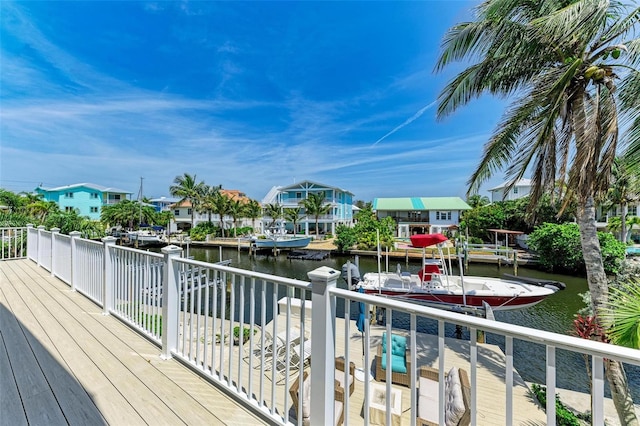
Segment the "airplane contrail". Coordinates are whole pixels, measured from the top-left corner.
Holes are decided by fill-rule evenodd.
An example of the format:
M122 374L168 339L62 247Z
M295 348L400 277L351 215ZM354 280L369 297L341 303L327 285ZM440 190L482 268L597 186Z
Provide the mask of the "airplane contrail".
M426 110L435 105L438 101L433 101L433 102L424 107L417 112L410 118L400 125L395 128L379 139L371 146L376 146L380 142L404 127L408 125L420 117Z

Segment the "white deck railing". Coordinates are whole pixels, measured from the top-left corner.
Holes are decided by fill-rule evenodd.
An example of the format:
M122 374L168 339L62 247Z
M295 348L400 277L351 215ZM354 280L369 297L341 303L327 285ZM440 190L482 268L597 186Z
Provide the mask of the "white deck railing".
M28 235L26 227L12 227L10 228L0 228L0 260L6 260L26 258L27 256L27 242Z
M494 402L504 406L506 425L513 424L514 339L544 346L547 394L555 395L557 371L556 350L565 350L590 357L592 369L592 424L604 425L604 360L609 358L640 367L640 351L504 323L487 320L337 288L338 272L325 266L309 272L310 282L290 279L214 264L185 259L179 246L167 246L158 254L115 246L115 239L108 237L100 243L71 236L68 250L66 238L44 230L28 227L28 257L67 282L65 277L70 276L70 286L103 307L105 314L113 314L158 344L164 358L175 357L225 391L239 403L275 424L301 423L301 407L293 413L289 392L294 380L303 378L303 366L308 359L304 352L311 353L311 425L333 424L335 357L343 356L349 366L351 302L363 302L367 313L372 305L385 309L387 337L391 338L393 313L409 314L410 322L408 333L411 365L417 366L416 333L418 320L428 318L438 322L439 412L440 424L444 424L445 324L455 324L470 329L469 360L471 391L471 425L477 424L478 368L477 330L504 337L505 357L505 400ZM350 412L361 410L368 425L370 395L368 383L369 369L364 369L365 396L364 407L350 404L347 391L344 418L347 425ZM416 423L417 380L415 370L410 376L411 408L411 425ZM555 399L547 398L547 424L555 424ZM336 307L344 306L344 334L336 329ZM371 336L369 324L365 322L364 347L370 347ZM387 397L387 424L391 423L391 399ZM370 366L373 354L364 351L364 365ZM387 372L387 394L391 391L390 368ZM237 326L240 339L234 343L234 330ZM345 336L343 342L336 340L341 333ZM242 340L245 327L248 340ZM305 338L311 345L305 351Z

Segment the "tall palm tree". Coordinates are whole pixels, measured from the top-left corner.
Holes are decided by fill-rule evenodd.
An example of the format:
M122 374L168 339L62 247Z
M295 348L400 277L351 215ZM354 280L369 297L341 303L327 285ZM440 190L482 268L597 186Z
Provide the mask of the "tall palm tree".
M297 207L295 208L288 208L284 209L283 216L284 214L284 219L292 222L293 226L293 230L294 236L297 232L297 223L301 217L302 209L301 207Z
M212 215L215 209L215 199L219 192L222 186L211 186L204 184L201 191L199 205L199 210L202 212L207 213L208 217L208 222L212 224Z
M262 208L259 202L255 200L251 200L243 206L245 211L244 215L252 221L252 228L255 233L255 221L262 216Z
M221 231L221 235L224 239L225 236L224 229L224 218L230 211L230 199L225 195L219 192L212 198L213 212L219 215L219 222Z
M278 203L273 203L269 204L265 204L264 209L265 215L269 216L272 220L268 226L274 226L277 220L282 218L283 216L282 206Z
M300 201L300 205L305 208L305 214L315 218L315 228L316 236L320 235L319 234L319 218L320 216L329 212L331 208L331 204L325 202L325 192L320 192L318 193L309 193L306 199Z
M234 237L237 237L237 223L239 218L241 218L244 212L244 204L239 200L235 200L229 199L228 208L228 215L232 216L234 227Z
M173 183L174 183L169 189L172 196L180 198L179 204L188 201L191 203L191 227L193 230L194 224L194 216L195 212L198 207L200 198L205 188L204 181L198 182L195 173L192 177L189 173L185 173L181 176L176 176Z
M628 207L630 203L640 200L640 186L639 167L632 167L629 163L629 159L624 157L617 157L614 161L612 168L612 180L611 185L606 194L606 200L603 204L603 208L608 210L617 206L621 207L620 224L620 241L627 243L627 238L628 228L627 223Z
M546 191L552 191L556 178L567 185L566 200L575 200L592 306L596 312L606 302L608 290L596 228L594 200L608 188L619 139L624 137L636 159L640 156L640 74L636 68L640 65L640 40L633 39L640 14L640 8L630 9L628 4L615 1L587 0L543 0L528 2L509 0L487 0L475 8L476 20L454 25L443 38L443 50L435 68L440 71L454 61L463 60L473 63L450 81L439 96L438 117L443 118L485 92L504 97L513 96L513 101L484 148L483 157L469 180L471 194L496 171L504 169L512 184L532 170L531 208ZM620 363L607 360L607 376L618 413L623 424L638 424L628 390L623 385L624 372ZM628 122L628 131L621 137L618 123Z

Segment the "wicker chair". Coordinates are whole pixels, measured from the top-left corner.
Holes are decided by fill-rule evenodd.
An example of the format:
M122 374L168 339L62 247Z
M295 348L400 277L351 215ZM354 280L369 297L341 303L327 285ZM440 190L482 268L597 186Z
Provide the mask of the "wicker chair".
M339 426L343 424L344 420L345 389L340 384L340 380L334 379L335 389L334 393L336 420L335 424ZM292 404L297 416L300 402L299 394L298 394L300 386L299 381L300 376L298 375L289 390L292 399ZM303 416L302 422L297 422L307 426L311 420L308 417L310 406L310 400L303 400L302 412ZM350 361L349 370L350 380L349 391L349 395L353 394L355 383L355 364ZM336 358L336 377L340 376L344 377L344 372L345 366L344 357ZM306 392L305 389L309 384L309 371L304 371L303 376L303 394Z
M391 379L392 383L409 387L410 383L412 368L410 360L410 354L409 349L407 346L405 350L405 355L406 373L392 370ZM376 356L375 357L375 363L376 367L375 372L375 380L380 381L386 381L386 370L383 366L382 359L387 355L383 350L383 344L381 343L378 347ZM384 332L383 337L383 342L386 337ZM392 339L395 337L392 334Z
M452 369L447 375L445 379L445 424L448 426L466 426L470 425L471 418L470 401L470 384L466 370L461 369ZM420 367L418 381L419 386L418 393L418 416L416 425L421 426L438 426L439 396L439 373L437 369L426 367ZM450 393L452 392L449 380L452 373L457 373L461 390L457 397L462 399L454 403L454 399ZM455 409L450 406L452 404L456 405Z

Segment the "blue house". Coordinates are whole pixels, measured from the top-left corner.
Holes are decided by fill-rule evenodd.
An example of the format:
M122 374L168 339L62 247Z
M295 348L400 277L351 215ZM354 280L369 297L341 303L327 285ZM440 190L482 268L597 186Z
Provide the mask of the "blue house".
M41 195L45 201L52 201L56 202L61 210L66 211L75 211L81 216L86 216L93 220L99 220L102 207L108 205L115 204L130 197L132 192L114 188L105 187L90 183L80 183L71 185L52 188L37 187L34 192Z
M333 187L325 184L309 181L302 181L302 182L282 187L273 187L263 200L262 205L278 203L285 209L300 207L300 202L305 199L312 193L323 193L325 196L325 203L330 204L331 208L327 214L319 217L318 222L319 233L325 234L328 233L335 235L337 225L340 224L351 226L353 222L353 193L337 187ZM307 235L315 232L315 217L311 216L307 216L303 208L301 214L300 220L297 224L298 228L294 233L303 233ZM294 231L290 222L287 226L289 231ZM269 219L264 219L265 224L271 221Z

